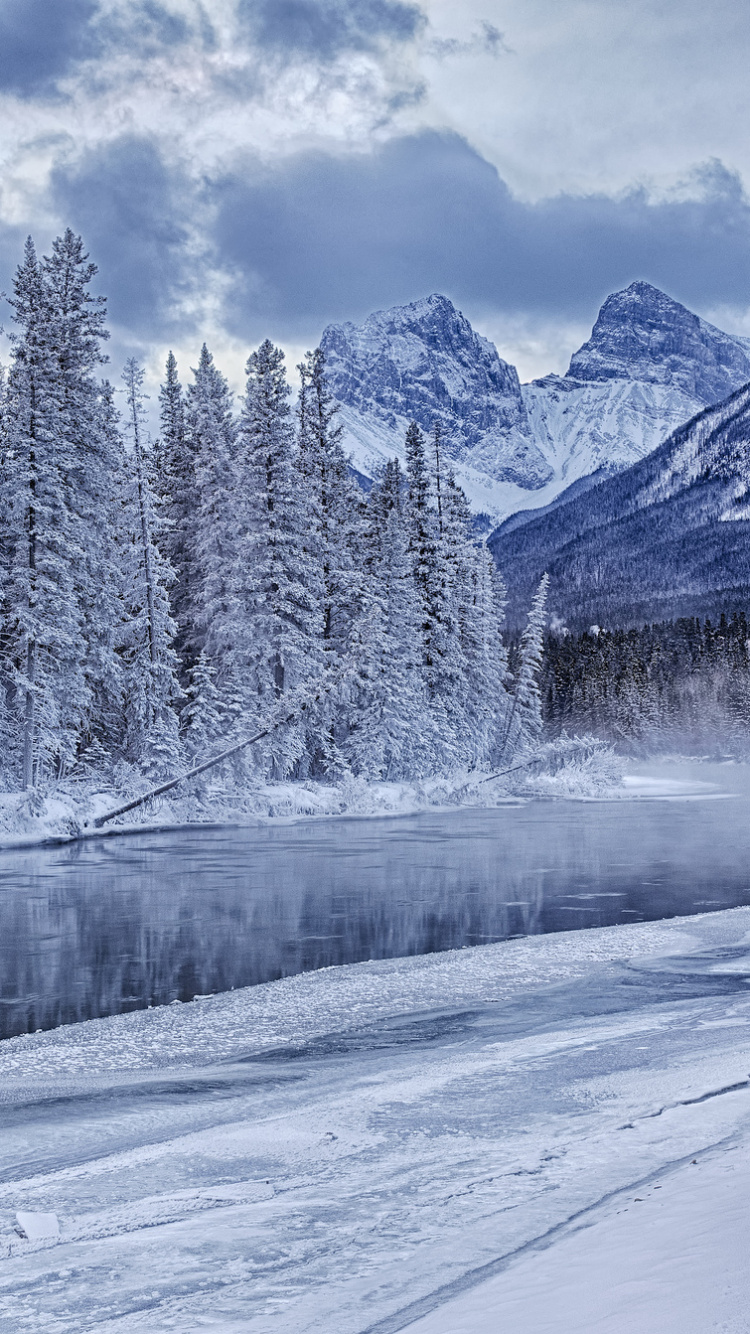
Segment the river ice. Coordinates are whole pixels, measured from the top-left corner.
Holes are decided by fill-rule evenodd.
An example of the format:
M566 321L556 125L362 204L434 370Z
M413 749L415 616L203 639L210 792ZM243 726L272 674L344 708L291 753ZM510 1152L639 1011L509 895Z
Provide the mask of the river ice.
M737 1269L738 1237L746 1225L750 1099L750 908L684 919L541 936L455 952L327 969L220 996L9 1040L0 1046L0 1331L4 1334L196 1330L339 1334L384 1334L411 1326L422 1334L508 1330L651 1334L637 1311L673 1313L653 1331L699 1330L680 1237L705 1259L701 1290L715 1329L737 1334L748 1327L741 1310L750 1286ZM60 1240L30 1243L12 1231L16 1210L58 1214ZM715 1243L702 1249L689 1227L702 1216ZM585 1283L586 1254L598 1262Z

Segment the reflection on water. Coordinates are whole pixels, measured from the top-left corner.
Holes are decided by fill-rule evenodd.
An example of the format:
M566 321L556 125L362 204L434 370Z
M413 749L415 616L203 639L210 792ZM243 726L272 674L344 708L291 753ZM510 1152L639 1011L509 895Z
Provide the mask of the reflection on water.
M733 800L606 805L540 804L496 810L435 813L390 820L329 821L280 827L159 834L0 855L0 1037L264 981L298 972L358 960L437 951L527 934L663 917L750 902L750 807L745 770L720 770L720 780L741 793Z

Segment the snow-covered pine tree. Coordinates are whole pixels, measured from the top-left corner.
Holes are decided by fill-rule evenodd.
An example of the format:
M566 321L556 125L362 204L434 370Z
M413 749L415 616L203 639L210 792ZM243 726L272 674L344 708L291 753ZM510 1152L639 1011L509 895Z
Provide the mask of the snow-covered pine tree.
M346 458L341 445L342 427L338 420L339 407L330 390L326 376L324 351L318 348L308 353L298 367L301 383L298 404L298 468L305 482L304 493L310 533L309 551L311 560L320 565L322 578L323 614L323 636L327 653L345 654L353 624L358 614L360 587L354 555L358 525L360 498L350 477Z
M435 488L436 506L438 522L438 532L442 535L443 521L443 501L442 497L444 468L443 461L443 449L444 431L440 418L435 418L433 425L432 438L432 463Z
M323 610L320 565L311 558L308 517L301 493L283 352L266 339L248 359L246 392L241 415L238 444L236 507L239 535L232 577L236 609L232 658L237 679L243 681L243 702L248 718L266 718L278 699L320 675L322 666ZM285 738L284 753L274 753L277 771L300 759L305 745L298 729Z
M125 681L125 758L155 776L173 771L182 758L176 706L181 694L177 679L177 659L172 644L175 628L170 612L167 588L174 574L154 541L155 511L153 479L145 442L143 400L144 371L132 357L126 363L122 378L126 386L127 406L126 423L131 446L129 462L130 486L126 506L130 567L126 598L127 619L124 637Z
M160 434L155 453L155 468L158 493L158 543L176 576L170 591L172 614L177 628L174 647L179 659L181 676L187 680L196 657L196 607L199 596L196 586L199 579L199 568L196 562L194 524L198 508L195 469L194 441L187 428L185 400L174 355L171 350L167 358L164 382L160 390Z
M435 573L435 592L436 616L434 690L436 705L445 717L454 763L478 763L482 749L475 731L476 707L472 709L469 697L471 688L469 658L480 632L474 623L477 616L475 575L477 559L470 508L464 493L456 483L452 473L448 473L442 480L442 517L437 543Z
M355 644L359 642L358 622L363 613L363 574L359 557L363 504L361 493L351 477L346 456L341 445L342 427L338 420L339 407L331 393L327 380L325 353L319 348L307 353L298 368L301 383L297 409L298 421L297 469L301 475L306 517L305 549L309 565L310 588L317 587L322 611L322 663L329 669L339 670L344 662L352 663ZM341 764L340 746L346 734L347 705L331 696L307 723L307 750L312 770L335 771Z
M237 558L238 514L237 427L233 414L232 397L225 378L216 367L212 356L204 343L192 383L187 390L186 425L188 448L194 458L196 507L188 522L188 537L195 559L195 576L185 590L180 631L194 661L203 653L214 674L215 685L223 702L227 730L237 713L237 684L232 675L237 623L237 610L232 584Z
M342 748L355 773L382 779L413 777L428 771L432 760L433 739L422 674L419 619L404 510L405 484L398 460L387 463L369 494L363 546L365 560L366 588L363 611L355 627L352 655L354 671L348 732Z
M17 325L8 388L7 432L3 457L1 538L4 573L4 637L1 669L23 736L22 785L26 790L42 772L65 772L91 728L95 676L112 668L114 618L107 591L116 586L110 563L112 452L105 428L101 392L93 372L104 359L100 346L105 336L103 299L93 298L87 289L96 271L83 250L82 241L69 230L54 242L52 254L39 263L30 238L16 277L11 303Z
M539 739L543 726L541 693L539 683L539 674L543 657L543 639L546 620L546 603L549 586L549 576L544 573L533 599L519 649L519 660L512 691L513 698L504 731L501 749L501 759L517 749L532 745Z
M215 671L202 653L191 670L190 683L186 692L186 702L182 710L180 720L183 739L189 755L195 759L203 759L222 737L226 724L225 710L215 683Z
M120 419L115 404L115 390L106 379L100 386L101 437L105 443L107 459L101 476L102 501L97 508L99 539L87 553L88 561L99 552L98 579L93 578L97 571L92 567L91 586L95 594L87 609L91 624L86 670L91 682L91 718L87 734L83 737L77 767L91 774L121 756L124 731L125 677L121 652L123 626L127 618L125 606L129 559L128 548L122 525L129 483Z
M51 255L43 260L44 275L51 294L57 322L57 343L63 386L64 427L75 466L68 475L70 502L84 550L76 568L79 610L85 647L83 665L85 695L79 723L78 752L90 748L100 756L109 750L108 719L112 716L121 691L120 663L115 652L115 629L120 608L117 573L119 557L113 532L121 498L121 443L119 435L110 431L111 391L107 384L102 385L95 372L106 360L101 343L110 336L105 326L106 299L92 294L88 289L98 270L84 251L82 239L69 228L53 244Z
M446 769L463 760L467 747L463 713L464 691L464 666L461 647L459 605L465 562L465 498L449 477L441 479L441 512L439 516L434 501L436 483L422 432L415 422L407 430L406 447L408 488L407 497L407 521L422 644L423 677L431 714L435 749L435 768Z
M14 352L8 388L7 411L8 434L3 452L2 503L4 677L19 718L22 740L21 784L24 791L34 785L38 716L54 689L48 679L55 662L54 645L47 644L50 596L58 577L66 573L66 563L55 561L53 570L46 571L42 546L54 505L63 506L58 475L49 475L48 461L54 453L54 425L57 406L54 337L50 303L33 243L28 237L23 260L15 276L12 308L23 333L14 335ZM43 749L50 753L54 744L49 726L42 738ZM73 600L71 584L66 580L64 609L70 611Z
M426 687L431 694L433 683L430 675L433 666L436 611L434 585L437 551L435 516L431 505L430 476L423 433L416 422L412 422L407 429L405 444L407 483L407 522L410 552L423 648Z
M467 734L472 748L468 758L473 766L498 761L512 702L508 689L509 680L507 652L503 637L503 624L506 599L505 585L485 544L473 548L466 599L462 612L461 636L466 669L466 692L464 706Z

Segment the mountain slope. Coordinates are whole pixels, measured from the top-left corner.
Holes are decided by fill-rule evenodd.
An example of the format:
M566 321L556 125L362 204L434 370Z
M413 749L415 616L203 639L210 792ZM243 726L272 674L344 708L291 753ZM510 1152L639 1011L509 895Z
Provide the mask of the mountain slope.
M320 340L326 354L333 392L341 405L346 447L356 468L367 476L388 457L403 456L404 431L412 418L428 430L439 416L448 434L448 452L474 509L487 511L496 518L551 503L572 483L601 469L612 473L649 454L676 426L750 379L750 343L716 329L648 283L638 282L605 300L589 340L573 356L566 376L551 375L521 387L515 368L500 359L493 345L477 333L446 297L438 295L372 315L361 325L331 325Z
M500 359L493 345L477 333L446 297L435 295L407 306L373 314L361 325L328 326L321 340L332 390L341 404L346 443L357 469L366 473L394 454L403 455L403 439L410 420L415 420L429 433L437 416L443 421L447 432L446 451L473 496L499 483L536 490L552 478L552 469L534 441L515 368Z
M720 404L702 411L641 462L519 527L503 526L492 535L488 543L509 587L509 619L518 624L544 570L551 574L551 611L574 629L594 624L625 625L682 615L704 615L746 607L750 601L750 386L743 387Z

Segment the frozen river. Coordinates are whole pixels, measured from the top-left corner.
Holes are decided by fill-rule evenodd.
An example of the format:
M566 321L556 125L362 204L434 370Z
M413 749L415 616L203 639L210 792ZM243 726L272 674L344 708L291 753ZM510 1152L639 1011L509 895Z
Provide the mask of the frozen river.
M583 803L537 802L491 810L436 811L389 819L335 819L252 827L193 830L90 841L70 847L29 849L0 854L0 1037L241 987L331 965L431 952L498 941L509 937L663 918L750 903L750 777L746 768L729 765L649 765L639 770L652 779L697 784L675 799Z
M0 1334L395 1334L412 1326L418 1334L709 1334L747 1334L747 1202L750 1175L750 908L689 918L530 937L472 949L323 970L215 997L0 1042ZM60 1239L24 1241L12 1228L17 1210L57 1215Z
M750 793L744 768L666 768L647 777L673 781L672 800L532 804L511 808L125 838L7 855L3 891L2 982L8 1026L29 1027L126 1008L141 1010L0 1042L0 1334L199 1334L398 1334L489 1334L501 1327L535 1334L700 1334L747 1331L746 1205L750 1166L750 910L710 912L750 901ZM56 1216L59 1234L34 1242L13 1231L17 1211ZM263 987L225 988L285 972L297 974ZM202 999L144 1010L147 1000L187 999L195 992ZM377 956L379 961L316 971L322 965ZM713 785L676 791L673 780ZM689 913L671 922L638 920Z

